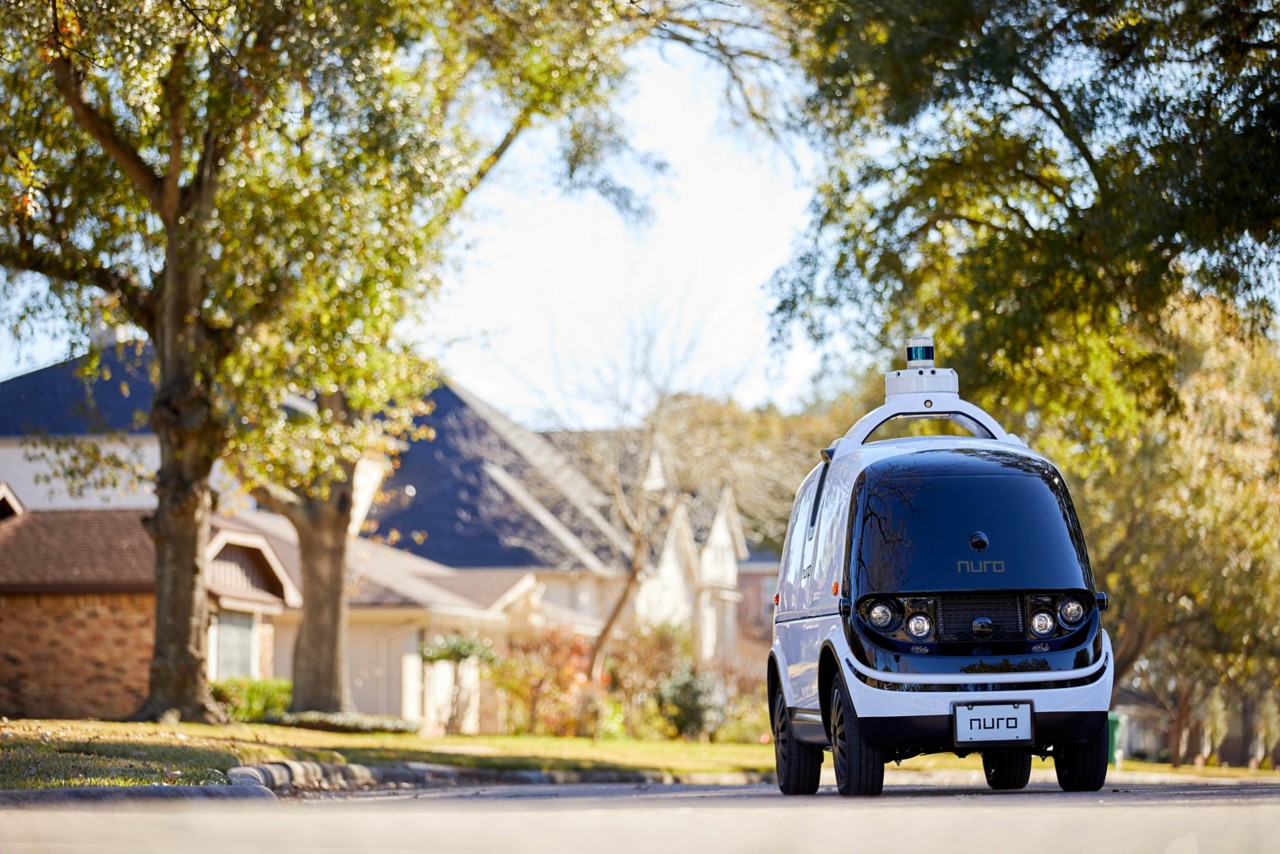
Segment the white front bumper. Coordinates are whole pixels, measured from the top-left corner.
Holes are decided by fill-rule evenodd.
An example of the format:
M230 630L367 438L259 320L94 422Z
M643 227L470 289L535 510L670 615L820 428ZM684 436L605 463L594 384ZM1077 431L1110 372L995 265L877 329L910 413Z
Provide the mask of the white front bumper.
M849 658L841 661L845 683L849 688L859 718L949 716L955 703L1031 701L1036 713L1057 712L1105 712L1109 710L1114 676L1113 653L1109 637L1104 630L1101 662L1105 673L1094 682L1082 686L1025 690L1011 684L1007 689L980 692L964 691L937 691L885 690L866 686L851 667ZM1066 681L1081 677L1094 668L1084 668L1078 676L1074 673L1035 673L1000 675L1000 680L1010 678L1027 683L1041 684L1057 680ZM918 679L912 674L885 674L886 680L906 684L937 684L943 680L963 679L968 682L989 681L981 677L965 676L930 677L922 674Z

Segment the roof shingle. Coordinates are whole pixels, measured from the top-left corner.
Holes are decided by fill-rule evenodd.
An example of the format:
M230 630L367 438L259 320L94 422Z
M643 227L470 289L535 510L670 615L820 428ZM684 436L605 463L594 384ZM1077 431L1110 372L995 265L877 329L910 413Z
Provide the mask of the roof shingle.
M0 522L0 590L11 592L91 591L96 592L148 591L154 589L154 545L142 526L143 510L100 510L29 511Z
M154 394L149 372L152 361L152 348L140 342L128 342L103 349L98 370L88 377L82 375L89 357L83 356L0 382L0 438L40 435L59 437L97 435L108 432L143 434L151 432L147 420Z

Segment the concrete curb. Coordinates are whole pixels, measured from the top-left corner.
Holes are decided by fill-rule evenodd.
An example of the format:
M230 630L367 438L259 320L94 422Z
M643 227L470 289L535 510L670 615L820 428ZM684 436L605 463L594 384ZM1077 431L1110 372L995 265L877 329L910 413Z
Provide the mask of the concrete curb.
M773 773L740 772L671 774L666 772L639 770L614 770L584 771L476 768L412 762L397 766L376 767L327 763L283 761L278 763L233 768L228 773L232 786L256 786L283 793L299 790L338 790L385 787L430 788L483 785L560 784L646 784L745 785L774 781Z
M773 772L693 772L677 774L651 770L590 770L582 771L479 768L412 762L396 766L370 766L285 760L275 763L231 768L227 775L231 785L187 786L86 787L58 789L0 791L0 807L53 806L147 800L269 800L298 791L336 791L382 788L449 788L462 786L588 784L739 786L776 782ZM958 770L918 771L888 767L885 782L891 785L986 788L981 772ZM1183 783L1221 785L1280 785L1276 782L1111 769L1107 785ZM1037 767L1032 773L1032 782L1054 783L1054 773ZM831 768L825 767L823 781L827 786L835 782Z
M146 786L112 786L0 791L0 807L49 806L114 803L128 801L153 800L276 800L276 795L270 788L259 785L213 785L201 786L179 785L150 785Z
M582 771L479 768L412 762L396 766L375 767L326 763L285 761L279 763L233 768L227 773L233 785L264 787L276 793L382 788L446 788L463 786L589 784L740 786L777 782L773 772L692 772L676 774L651 770L590 770ZM891 785L987 788L981 771L896 769L892 765L886 771L886 782ZM1275 785L1279 782L1110 769L1107 785L1146 784ZM1032 771L1032 781L1057 784L1053 770L1038 768ZM832 785L835 776L829 766L824 769L824 782Z

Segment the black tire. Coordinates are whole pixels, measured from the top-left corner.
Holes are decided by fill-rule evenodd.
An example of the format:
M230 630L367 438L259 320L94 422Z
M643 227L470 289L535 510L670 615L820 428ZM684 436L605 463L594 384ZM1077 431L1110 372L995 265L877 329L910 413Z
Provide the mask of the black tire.
M1057 780L1062 790L1074 792L1088 792L1100 790L1105 783L1107 772L1107 734L1105 730L1098 737L1089 742L1055 745L1053 752Z
M986 780L992 790L1015 790L1022 789L1028 784L1032 765L1032 758L1030 754L1011 750L989 750L982 753L983 764Z
M773 732L778 787L784 795L811 795L818 791L824 750L800 742L794 735L783 695L779 689L774 699Z
M882 794L885 766L882 751L868 744L863 736L857 716L841 677L837 676L833 685L830 710L831 718L831 742L837 789L842 796L875 796Z

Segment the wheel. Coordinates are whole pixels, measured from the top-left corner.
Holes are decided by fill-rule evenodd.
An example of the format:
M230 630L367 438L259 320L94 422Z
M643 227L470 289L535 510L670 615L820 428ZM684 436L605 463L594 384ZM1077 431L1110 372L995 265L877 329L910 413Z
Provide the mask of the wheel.
M1031 754L1010 750L989 750L982 753L983 764L986 780L992 790L1015 790L1024 788L1029 781L1032 759Z
M794 735L783 695L779 689L774 700L773 731L777 780L780 791L785 795L806 795L813 794L818 790L824 750L800 742Z
M1105 729L1098 737L1089 742L1055 745L1053 752L1056 775L1060 787L1065 791L1075 791L1084 792L1100 790L1104 784L1107 773L1107 739Z
M882 794L885 764L881 751L867 743L863 736L857 716L842 679L838 675L833 684L831 703L831 736L833 760L838 791L843 796L873 796Z

